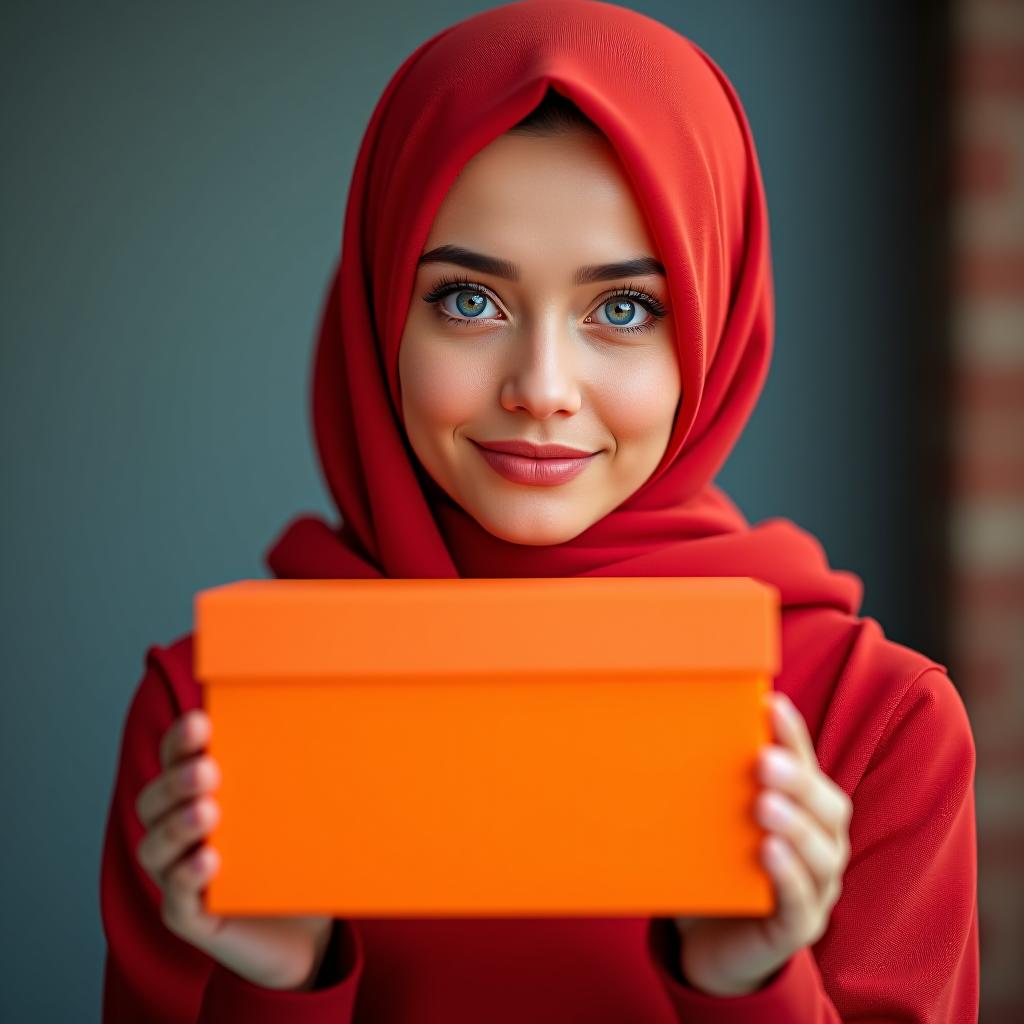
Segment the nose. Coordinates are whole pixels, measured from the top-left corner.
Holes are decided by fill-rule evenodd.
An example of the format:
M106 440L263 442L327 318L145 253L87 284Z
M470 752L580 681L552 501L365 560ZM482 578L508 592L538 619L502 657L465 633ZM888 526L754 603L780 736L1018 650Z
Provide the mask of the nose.
M546 320L530 330L523 330L515 340L513 364L502 383L501 402L507 411L524 410L537 419L544 420L557 413L576 414L582 405L582 396L578 381L576 343L568 326Z

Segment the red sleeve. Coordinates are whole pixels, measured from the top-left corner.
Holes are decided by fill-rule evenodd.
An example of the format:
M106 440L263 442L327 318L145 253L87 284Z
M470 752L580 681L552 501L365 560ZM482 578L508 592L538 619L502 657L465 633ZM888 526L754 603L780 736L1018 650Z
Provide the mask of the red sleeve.
M977 911L977 856L974 796L975 746L967 714L956 688L943 670L930 668L915 679L896 708L852 797L854 810L850 828L851 856L843 877L843 888L824 936L813 946L798 951L759 991L740 997L712 997L683 982L679 967L679 934L670 918L655 918L648 932L648 951L679 1021L689 1024L775 1024L834 1024L845 1021L873 1024L897 1020L913 1024L973 1024L979 1019L979 949Z
M100 907L106 946L102 1021L106 1024L224 1024L239 1020L252 1024L284 1020L301 1024L350 1024L363 964L362 943L355 923L342 919L336 920L316 989L306 992L276 990L252 984L165 928L160 914L162 892L137 862L134 851L145 832L135 813L135 798L146 783L160 773L159 742L167 728L182 713L159 669L148 658L146 670L128 711L123 730L117 773L107 818L100 872Z

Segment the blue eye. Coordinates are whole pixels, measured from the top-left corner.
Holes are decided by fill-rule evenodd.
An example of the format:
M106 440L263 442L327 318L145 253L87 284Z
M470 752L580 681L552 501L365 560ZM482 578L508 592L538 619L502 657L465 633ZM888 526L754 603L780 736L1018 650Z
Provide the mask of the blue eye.
M636 309L636 304L628 300L621 300L611 301L604 304L603 309L607 310L611 308L615 311L608 314L614 326L627 326L632 318Z
M484 319L494 318L497 308L488 316L483 313L488 305L494 305L493 301L485 294L470 288L447 291L439 301L439 306L451 315L456 314L460 316L472 319L480 318ZM445 309L445 303L450 297L454 297L455 311Z
M608 324L619 331L632 332L656 327L658 316L647 306L648 318L636 324L631 323L637 312L638 304L624 296L617 296L601 304L601 308L609 318ZM591 321L591 317L587 316L587 321Z
M441 279L430 292L421 298L432 305L440 317L452 326L467 326L476 322L506 318L490 296L485 286L462 280L451 279L446 276ZM588 314L584 322L609 328L619 335L653 329L668 312L659 299L647 292L629 285L604 301L599 308L606 312L607 320L594 320L594 314ZM648 314L647 319L633 323L640 305ZM450 308L447 303L449 296L454 298L454 308ZM488 307L493 305L494 311L488 314Z

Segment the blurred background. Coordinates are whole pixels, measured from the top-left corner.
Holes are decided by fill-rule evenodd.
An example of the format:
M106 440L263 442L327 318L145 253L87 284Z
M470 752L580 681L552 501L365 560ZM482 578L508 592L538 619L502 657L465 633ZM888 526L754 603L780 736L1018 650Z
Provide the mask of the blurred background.
M308 423L307 385L316 319L338 248L351 165L373 106L396 67L426 37L491 3L377 0L370 13L342 3L32 4L7 0L0 15L2 94L2 282L3 642L8 668L2 732L7 898L0 1019L98 1020L104 946L98 910L99 856L125 712L142 673L144 649L190 631L193 593L235 579L269 576L261 556L285 521L303 511L335 517L319 474ZM866 583L862 614L876 618L890 637L947 664L971 716L977 744L983 1022L1024 1020L1024 613L1024 4L1019 0L954 0L926 3L703 0L651 0L630 5L672 26L706 50L736 85L754 130L768 193L777 291L776 347L771 374L748 428L718 479L752 521L781 514L819 536L833 566L855 571Z

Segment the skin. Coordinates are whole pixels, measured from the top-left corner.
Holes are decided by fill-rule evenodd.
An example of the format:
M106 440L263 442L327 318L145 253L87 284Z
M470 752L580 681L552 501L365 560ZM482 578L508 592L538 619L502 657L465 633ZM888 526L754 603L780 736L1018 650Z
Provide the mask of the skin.
M448 244L503 258L521 268L517 282L447 262L419 265L398 354L403 421L412 448L429 475L486 529L502 539L529 545L557 544L577 536L633 494L657 467L667 445L682 390L670 313L654 329L622 333L617 325L636 327L655 318L636 299L631 319L607 304L630 283L651 293L667 307L666 281L659 273L636 274L580 285L572 280L577 267L658 254L623 170L605 138L575 130L553 137L501 136L468 161L438 210L423 252ZM470 439L556 442L599 454L578 478L555 486L525 485L506 480L487 463ZM447 324L423 298L444 274L485 287L462 289L462 302L477 302L479 316L466 316L453 292L437 303L463 324Z
M667 306L663 277L648 273L578 286L571 279L578 266L657 254L626 179L605 139L585 133L541 138L502 136L468 163L439 210L424 251L447 243L510 260L521 267L518 282L448 264L420 266L399 354L403 414L410 444L430 475L489 531L516 544L554 544L573 538L625 500L649 477L665 452L681 390L670 312L650 331L617 335L608 304L627 282L650 291ZM841 890L841 876L848 860L851 801L820 769L803 717L785 696L769 693L776 743L759 752L756 817L767 833L760 853L776 889L777 912L766 918L676 918L682 938L680 969L689 984L712 995L735 996L762 988L793 953L821 937ZM183 714L164 734L160 748L161 773L142 788L135 809L146 831L136 850L137 860L163 892L162 919L170 930L247 979L265 987L312 989L330 936L331 917L216 917L203 912L201 894L220 867L216 852L205 842L219 818L219 766L208 750L213 723L203 710ZM545 487L512 483L495 472L473 446L471 438L560 442L600 453L582 474L568 483ZM488 321L461 328L445 324L420 297L432 289L442 271L484 285L491 301L480 307ZM442 300L453 316L461 316L454 293ZM630 326L651 316L639 304Z

